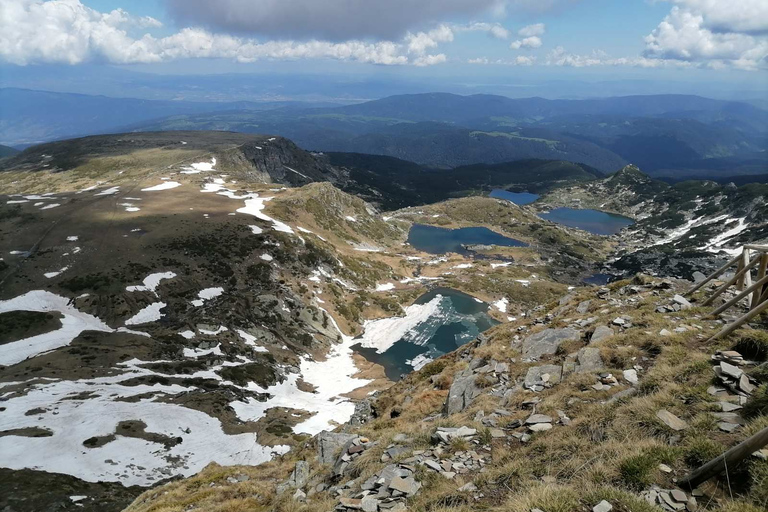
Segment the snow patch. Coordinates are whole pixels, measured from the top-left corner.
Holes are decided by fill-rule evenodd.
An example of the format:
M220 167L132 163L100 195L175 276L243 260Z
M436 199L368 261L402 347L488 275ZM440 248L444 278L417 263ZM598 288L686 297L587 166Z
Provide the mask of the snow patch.
M158 302L149 305L142 309L135 315L127 320L126 319L125 325L137 325L156 321L160 319L165 315L159 311L167 305L165 302Z
M159 191L171 189L181 186L181 183L173 181L167 181L163 183L155 186L142 189L140 190L144 192L153 191Z
M6 301L0 301L0 313L15 311L58 312L64 316L61 320L62 327L58 330L13 342L0 345L0 365L10 366L30 357L68 345L82 332L88 330L106 332L113 332L110 327L94 316L81 312L70 304L70 299L46 291L36 290Z

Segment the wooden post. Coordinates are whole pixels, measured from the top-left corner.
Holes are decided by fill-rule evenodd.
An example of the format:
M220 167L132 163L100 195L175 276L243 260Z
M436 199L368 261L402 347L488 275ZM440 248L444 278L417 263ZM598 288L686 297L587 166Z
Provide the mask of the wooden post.
M710 304L728 288L738 281L741 280L745 273L749 272L760 260L760 256L758 256L744 266L743 261L740 264L740 270L727 282L714 292L712 296L703 303L704 307Z
M768 426L749 438L730 449L723 454L700 467L689 474L680 481L680 487L691 490L712 477L722 472L727 468L734 468L745 458L756 451L761 449L768 444Z
M760 290L762 286L768 284L768 276L764 276L760 281L758 281L738 295L730 301L725 304L709 315L714 317L722 313L737 303L749 294L754 292L754 296L759 296L755 290Z
M743 290L745 281L745 274L740 272L745 269L749 263L749 257L750 253L748 249L744 248L742 252L742 258L739 264L739 274L740 276L736 284L738 290Z
M761 281L766 275L768 267L768 252L763 253L760 264L758 268L757 280ZM763 290L762 287L758 287L753 294L751 307L755 308L759 305Z
M727 335L736 330L736 329L764 311L768 310L768 300L766 300L743 316L728 326L724 328L719 332L707 341L711 341Z
M741 260L742 255L738 255L709 276L696 285L688 291L685 295L687 296L691 295L697 291L709 282L718 277L722 274L729 268Z

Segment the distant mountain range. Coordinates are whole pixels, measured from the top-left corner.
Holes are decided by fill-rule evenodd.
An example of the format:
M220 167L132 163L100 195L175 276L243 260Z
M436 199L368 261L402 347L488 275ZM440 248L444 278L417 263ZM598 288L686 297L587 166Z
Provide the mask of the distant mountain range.
M86 126L89 132L187 130L225 130L249 133L270 133L290 138L300 146L312 151L365 153L389 156L436 168L451 168L479 163L492 164L524 159L566 160L586 165L603 172L612 172L631 162L638 165L651 175L681 178L688 176L722 178L766 173L768 166L768 112L752 104L681 95L634 96L581 100L514 99L490 95L461 96L443 93L400 95L358 104L337 107L287 103L204 103L121 99L6 89L0 91L0 106L4 114L0 129L0 142L18 144L18 140L52 139L75 135Z

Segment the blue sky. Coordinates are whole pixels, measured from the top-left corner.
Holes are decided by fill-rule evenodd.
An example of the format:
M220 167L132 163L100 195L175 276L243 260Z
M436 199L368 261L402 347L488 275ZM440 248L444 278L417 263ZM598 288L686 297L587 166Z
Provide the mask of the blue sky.
M762 0L596 0L358 0L91 0L0 0L0 62L18 66L72 65L112 65L155 73L285 72L386 73L438 79L442 76L565 78L707 80L765 85L768 67L768 2Z

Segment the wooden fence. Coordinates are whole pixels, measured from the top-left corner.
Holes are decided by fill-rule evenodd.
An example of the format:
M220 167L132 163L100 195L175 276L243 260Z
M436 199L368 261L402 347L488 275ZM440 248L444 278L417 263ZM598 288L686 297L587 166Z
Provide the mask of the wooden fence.
M703 306L710 306L720 295L733 286L740 292L733 298L711 313L712 316L720 315L738 303L746 298L749 306L749 311L732 323L728 325L710 339L716 339L728 335L749 321L768 309L768 246L747 245L742 248L741 253L715 272L697 284L686 293L688 297L735 266L737 271L732 277L715 290L703 304ZM753 280L753 271L757 272Z

